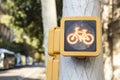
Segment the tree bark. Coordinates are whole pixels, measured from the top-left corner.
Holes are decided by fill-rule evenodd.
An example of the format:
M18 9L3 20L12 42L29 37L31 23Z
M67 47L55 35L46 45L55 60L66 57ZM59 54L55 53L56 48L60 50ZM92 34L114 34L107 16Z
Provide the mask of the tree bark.
M45 53L45 64L47 61L48 55L48 51L47 53L48 49L47 51L48 45L47 46L48 42L48 30L52 27L53 27L57 26L57 22L56 9L55 0L41 0L42 10L42 17L43 21L44 33L44 40L43 45Z
M120 1L118 0L105 0L103 6L102 21L103 19L103 33L104 31L103 35L104 43L103 42L104 48L104 70L105 80L120 80L120 75L119 77L120 73L120 48L119 50L120 46L120 36L119 38L120 34L120 5L119 7Z
M101 54L97 57L87 57L83 59L72 57L65 57L61 55L60 68L60 80L104 80L103 71L103 60L102 56L103 58L102 51ZM102 3L98 0L63 0L63 17L68 16L95 16L100 17L100 3Z

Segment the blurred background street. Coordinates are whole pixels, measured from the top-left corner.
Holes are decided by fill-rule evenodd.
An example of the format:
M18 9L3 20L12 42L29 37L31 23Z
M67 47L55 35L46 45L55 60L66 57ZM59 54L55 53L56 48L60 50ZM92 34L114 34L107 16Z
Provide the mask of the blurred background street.
M15 69L12 69L0 70L0 80L45 80L45 68L44 64L38 64L36 65L24 66L13 68Z

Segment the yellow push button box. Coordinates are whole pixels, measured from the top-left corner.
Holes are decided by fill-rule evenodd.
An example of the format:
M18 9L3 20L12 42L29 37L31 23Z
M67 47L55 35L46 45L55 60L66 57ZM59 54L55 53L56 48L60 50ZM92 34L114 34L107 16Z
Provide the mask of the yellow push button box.
M48 53L49 55L53 55L54 54L54 50L53 50L54 48L53 44L54 46L54 28L53 28L49 30L48 39Z
M48 54L50 55L54 55L56 53L60 53L60 27L55 27L49 30L48 41Z
M59 55L60 51L60 27L55 27L54 34L54 50L53 48L54 52L54 53L58 53Z

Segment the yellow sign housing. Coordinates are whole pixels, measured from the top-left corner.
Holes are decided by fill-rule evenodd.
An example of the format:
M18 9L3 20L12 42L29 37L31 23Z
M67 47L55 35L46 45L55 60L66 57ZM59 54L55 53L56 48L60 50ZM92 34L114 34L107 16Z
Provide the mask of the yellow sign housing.
M89 56L98 56L100 54L101 48L101 26L100 19L96 17L90 16L85 16L83 17L66 17L61 20L60 35L60 51L62 55L67 56L76 56L80 57Z

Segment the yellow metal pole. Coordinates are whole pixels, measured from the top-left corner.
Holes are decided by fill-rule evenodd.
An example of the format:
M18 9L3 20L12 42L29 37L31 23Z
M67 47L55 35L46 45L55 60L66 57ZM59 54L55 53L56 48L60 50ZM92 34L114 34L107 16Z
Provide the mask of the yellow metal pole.
M59 70L60 58L60 54L55 54L55 57L53 63L53 80L59 80Z
M52 79L53 75L52 76L53 72L53 57L49 57L51 58L48 58L47 67L47 71L46 76L47 74L46 80L54 80Z

